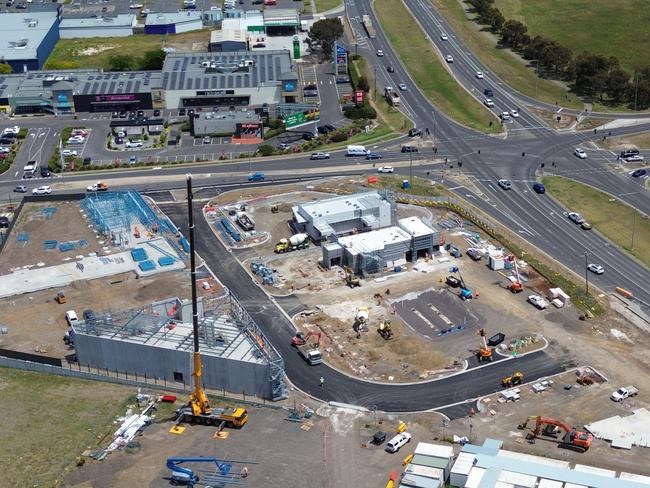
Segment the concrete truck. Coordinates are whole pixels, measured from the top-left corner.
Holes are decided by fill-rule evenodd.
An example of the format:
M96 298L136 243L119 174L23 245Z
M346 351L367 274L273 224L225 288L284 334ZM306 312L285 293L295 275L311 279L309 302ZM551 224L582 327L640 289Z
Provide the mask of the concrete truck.
M301 234L296 234L287 239L285 238L281 239L275 246L275 253L280 253L289 252L301 249L307 248L309 244L308 239L308 235L300 233Z

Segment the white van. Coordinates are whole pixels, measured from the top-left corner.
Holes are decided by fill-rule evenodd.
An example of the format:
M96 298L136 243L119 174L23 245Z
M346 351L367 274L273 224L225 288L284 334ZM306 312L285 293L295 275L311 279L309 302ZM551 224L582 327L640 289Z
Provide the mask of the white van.
M68 310L70 311L66 311L65 316L66 320L70 326L78 322L78 318L76 312L73 310Z
M357 145L351 145L347 146L347 151L346 155L349 156L365 156L368 154L368 150L363 146Z

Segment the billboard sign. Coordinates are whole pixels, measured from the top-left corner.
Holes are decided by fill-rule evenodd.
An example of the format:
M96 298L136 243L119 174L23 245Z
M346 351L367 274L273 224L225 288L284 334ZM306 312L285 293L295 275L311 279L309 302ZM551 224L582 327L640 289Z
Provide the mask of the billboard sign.
M119 95L95 95L95 102L113 102L128 101L132 101L136 100L136 95L132 94L123 94Z
M361 105L363 104L364 100L364 91L362 90L356 90L355 93L355 100L356 104Z
M305 124L307 121L305 114L300 112L298 113L290 114L285 116L284 119L285 126L287 129L301 125Z

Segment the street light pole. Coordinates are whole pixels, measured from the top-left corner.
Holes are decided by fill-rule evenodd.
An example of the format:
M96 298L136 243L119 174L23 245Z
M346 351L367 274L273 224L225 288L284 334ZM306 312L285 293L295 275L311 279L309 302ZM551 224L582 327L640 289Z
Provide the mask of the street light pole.
M590 294L589 293L588 271L588 266L587 259L589 254L589 250L584 252L585 262L585 281L586 295Z
M412 175L413 164L412 166L413 160L413 152L411 151L409 151L410 160L409 175L409 183L412 189L413 182L412 184L413 173Z
M377 67L375 64L374 69L374 86L373 101L377 102Z
M634 108L635 113L637 111L637 107L638 87L638 71L635 71L635 79L636 77L635 84L635 89Z
M635 233L636 215L636 211L633 211L633 224L632 233L631 246L631 250L634 250L634 241Z

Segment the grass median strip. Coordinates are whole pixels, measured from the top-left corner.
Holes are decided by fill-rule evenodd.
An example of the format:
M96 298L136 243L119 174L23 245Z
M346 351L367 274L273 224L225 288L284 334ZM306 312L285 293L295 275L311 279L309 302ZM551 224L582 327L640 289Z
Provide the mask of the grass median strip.
M460 86L443 65L439 56L413 17L399 0L376 0L374 6L380 23L389 40L411 76L420 89L439 109L458 122L481 132L496 133L501 131L500 125L492 113Z
M542 179L547 191L567 208L582 215L596 229L619 247L624 249L633 255L647 266L650 266L650 248L647 244L650 240L650 221L634 209L607 194L587 185L561 177L549 176Z

